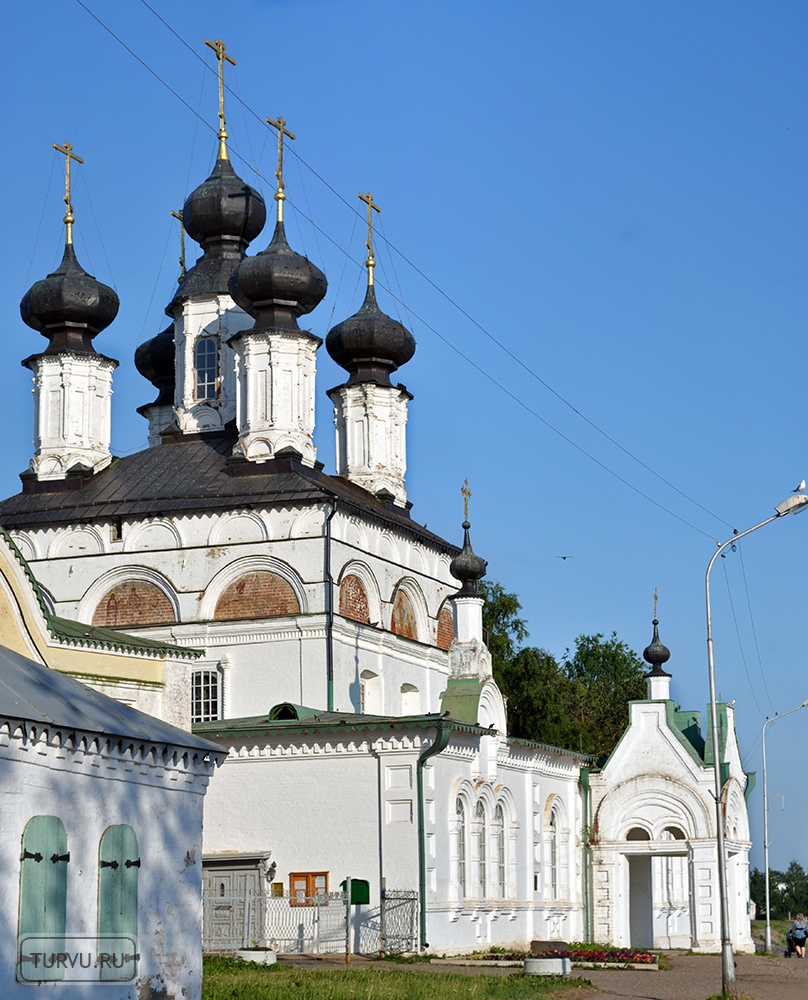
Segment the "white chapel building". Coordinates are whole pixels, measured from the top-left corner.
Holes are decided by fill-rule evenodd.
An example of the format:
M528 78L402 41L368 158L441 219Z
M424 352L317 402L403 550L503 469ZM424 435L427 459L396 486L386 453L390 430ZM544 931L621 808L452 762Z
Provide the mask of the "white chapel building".
M19 493L0 503L0 520L27 561L53 614L202 652L153 682L122 676L86 678L96 687L210 740L229 753L207 794L203 848L209 884L274 884L330 892L348 876L368 882L369 900L358 925L357 947L371 942L383 886L416 894L418 917L412 948L446 951L547 940L604 940L620 946L691 946L710 951L720 948L710 787L712 771L693 717L675 713L665 684L649 679L649 699L632 705L630 727L605 767L581 754L509 735L505 705L491 674L477 583L486 570L466 535L462 550L411 519L405 484L409 391L392 378L416 350L412 334L377 305L371 240L362 309L327 332L300 328L328 292L325 275L288 245L283 222L283 181L279 185L274 233L262 252L246 255L267 221L264 198L232 169L222 126L215 168L184 204L183 225L202 250L168 305L169 326L136 351L136 365L159 393L138 411L148 420L148 448L117 460L110 453L110 393L115 361L98 352L93 341L115 317L114 293L82 269L69 242L61 268L34 284L22 301L23 320L46 340L23 364L33 372L35 452ZM750 848L742 769L730 709L725 707L727 827L736 874L732 934L737 948L750 949L746 868ZM326 350L347 372L344 383L328 391L336 413L337 469L330 475L317 460L314 433L316 355L324 340Z

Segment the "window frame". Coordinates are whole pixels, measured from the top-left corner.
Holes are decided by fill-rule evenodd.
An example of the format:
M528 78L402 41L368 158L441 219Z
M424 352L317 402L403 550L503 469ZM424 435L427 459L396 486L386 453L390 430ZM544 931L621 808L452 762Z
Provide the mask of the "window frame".
M220 392L219 357L219 340L216 335L199 336L194 343L193 350L194 396L195 401L206 401L218 399ZM203 346L207 355L204 368L200 368L200 350ZM208 344L212 343L214 348L212 352L208 350ZM200 385L205 390L200 393ZM212 378L206 377L212 374ZM202 374L203 379L199 380Z
M203 667L191 671L190 684L190 716L192 725L199 723L218 720L222 718L223 684L222 670L218 667L209 668ZM205 680L202 675L207 675L208 683L211 678L215 678L215 696L205 696ZM199 698L197 698L197 682L202 677L202 690ZM210 712L200 711L195 711L199 705L203 708L206 704L211 707ZM212 709L215 704L215 713Z

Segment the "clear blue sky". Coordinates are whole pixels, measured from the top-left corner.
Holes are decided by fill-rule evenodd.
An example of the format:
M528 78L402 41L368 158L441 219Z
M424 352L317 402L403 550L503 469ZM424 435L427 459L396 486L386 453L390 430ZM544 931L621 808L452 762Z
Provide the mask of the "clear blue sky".
M382 210L383 233L404 257L379 244L378 281L402 296L419 349L400 377L413 394L408 431L408 488L415 519L459 542L463 482L469 477L474 548L489 561L489 575L520 595L533 642L560 656L579 634L613 631L639 652L650 641L654 587L659 587L660 636L671 650L672 695L683 707L704 709L707 693L704 573L716 542L765 518L808 472L806 445L806 65L808 6L800 2L553 2L262 0L151 2L154 8L211 67L205 39L222 38L238 64L226 80L257 117L228 97L228 126L236 169L269 196L274 165L275 138L258 119L283 115L296 138L286 168L290 241L326 270L330 294L309 319L318 336L358 307L363 235L356 192L371 191ZM76 252L87 269L116 286L122 303L118 320L96 340L97 349L119 359L113 406L113 450L121 456L146 446L146 423L134 410L155 394L133 367L134 348L166 325L162 310L176 288L178 233L169 214L207 174L215 156L216 78L140 0L85 0L86 5L195 111L203 123L74 0L40 0L5 12L7 103L3 246L6 428L2 494L14 493L32 452L30 375L18 362L44 343L19 319L18 302L27 287L58 263L63 237L63 163L50 144L69 140L86 163L75 171ZM746 541L713 572L716 666L721 696L735 700L746 768L760 770L760 730L766 715L786 711L808 696L803 647L808 519L808 515L779 520ZM800 832L808 825L808 800L801 765L807 710L769 728L770 792L785 794L785 812L771 814L772 865L808 861ZM327 471L334 471L333 424L326 391L344 376L320 351L316 442ZM419 275L409 260L554 391L526 371ZM751 802L755 863L762 864L760 776ZM543 419L635 489L626 485L542 423ZM608 441L606 434L669 482L675 490ZM395 316L400 307L380 289L381 306ZM424 320L479 367L473 367L425 325ZM535 417L489 379L505 386Z

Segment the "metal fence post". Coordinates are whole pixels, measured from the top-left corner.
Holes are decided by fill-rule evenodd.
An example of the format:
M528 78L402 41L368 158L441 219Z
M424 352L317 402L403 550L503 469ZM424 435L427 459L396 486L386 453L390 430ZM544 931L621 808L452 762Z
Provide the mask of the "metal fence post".
M386 887L386 877L382 877L380 887L380 957L384 958L386 949L385 934L385 909Z
M350 963L350 956L352 951L351 942L351 934L352 930L351 923L351 878L347 876L346 881L345 905L346 911L345 917L346 925L346 964Z
M245 891L242 934L242 947L246 949L251 946L250 935L251 913L251 889L247 888Z

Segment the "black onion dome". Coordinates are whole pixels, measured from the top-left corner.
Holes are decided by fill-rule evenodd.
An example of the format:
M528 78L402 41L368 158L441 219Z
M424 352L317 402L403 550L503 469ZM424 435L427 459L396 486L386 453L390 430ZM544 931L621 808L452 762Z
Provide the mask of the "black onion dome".
M136 349L134 357L135 365L141 375L152 383L158 391L158 397L151 405L173 405L175 382L175 352L174 327L172 322L168 327Z
M229 278L244 256L249 243L259 235L266 221L266 206L262 195L235 174L230 160L219 158L207 180L193 191L186 200L183 210L182 223L188 235L202 246L203 255L185 276L166 312L172 316L177 305L190 296L198 294L227 294Z
M658 633L658 620L654 618L653 623L654 629L652 642L643 652L643 658L653 667L647 676L672 676L661 669L662 664L668 661L671 655L669 649L661 643Z
M460 554L453 559L450 565L450 574L461 582L462 586L455 596L479 596L478 580L486 575L487 561L474 554L471 546L469 533L470 525L469 521L464 521L462 526L465 532L463 549Z
M268 327L297 329L297 318L312 311L323 299L327 290L327 281L323 272L306 258L292 250L287 241L283 222L278 220L270 246L254 257L246 257L238 266L230 278L229 291L236 304L256 318L255 328Z
M369 284L363 305L357 313L332 328L326 337L326 348L332 359L350 373L348 385L366 382L389 386L391 373L411 359L415 353L416 343L411 333L399 322L381 312L376 301L374 287Z
M20 310L24 322L51 340L44 354L71 353L95 354L91 340L115 319L119 308L119 299L115 291L86 272L77 261L72 243L67 243L60 267L32 286L21 301Z

